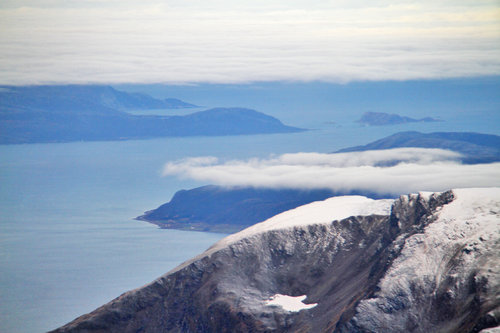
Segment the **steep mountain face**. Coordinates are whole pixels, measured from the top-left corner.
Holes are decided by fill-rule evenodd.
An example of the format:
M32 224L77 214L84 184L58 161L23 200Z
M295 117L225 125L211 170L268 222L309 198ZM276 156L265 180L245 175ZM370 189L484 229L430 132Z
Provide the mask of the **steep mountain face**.
M425 193L402 196L396 200L374 200L358 196L337 197L309 204L283 213L222 240L199 256L185 263L148 285L129 292L53 332L477 332L500 325L500 274L499 269L500 189L466 189L433 194Z
M463 163L471 164L482 163L488 163L500 161L500 136L494 135L469 132L444 132L422 133L414 131L400 132L362 146L353 147L342 149L336 152L348 152L386 149L407 147L430 148L437 148L455 151L464 155L461 159Z

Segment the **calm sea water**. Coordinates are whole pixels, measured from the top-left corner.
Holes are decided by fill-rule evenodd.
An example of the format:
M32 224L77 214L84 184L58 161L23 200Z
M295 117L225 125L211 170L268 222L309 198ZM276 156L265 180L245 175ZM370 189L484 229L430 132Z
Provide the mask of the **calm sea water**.
M461 121L364 129L352 124L341 127L318 122L315 130L303 133L249 136L173 138L138 141L16 145L0 146L0 332L40 332L55 328L99 306L126 291L148 283L203 250L225 235L220 234L163 230L143 222L135 221L134 217L169 200L176 190L204 185L193 181L161 176L161 169L166 162L190 156L216 156L222 158L266 157L270 154L305 151L329 152L345 147L364 143L403 130L485 130L493 133L497 128L488 129L488 121L474 127L473 122Z

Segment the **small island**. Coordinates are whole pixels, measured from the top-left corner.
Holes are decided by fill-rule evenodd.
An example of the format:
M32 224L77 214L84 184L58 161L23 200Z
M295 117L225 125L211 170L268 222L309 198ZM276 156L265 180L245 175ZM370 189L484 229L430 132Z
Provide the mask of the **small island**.
M399 124L421 122L437 122L441 120L430 117L420 118L422 119L416 119L409 117L396 114L392 114L379 112L365 112L357 122L364 125L373 126L395 125Z

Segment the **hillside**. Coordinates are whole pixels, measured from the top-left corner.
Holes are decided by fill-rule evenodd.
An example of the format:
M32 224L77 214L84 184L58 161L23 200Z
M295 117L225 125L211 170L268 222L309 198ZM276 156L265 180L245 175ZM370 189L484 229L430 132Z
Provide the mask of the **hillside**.
M162 228L230 233L238 231L283 212L315 201L325 200L329 197L350 194L346 192L336 192L328 189L310 190L288 189L270 189L246 187L231 188L210 185L187 190L182 190L177 192L170 201L153 210L146 212L136 219L153 223ZM380 198L384 196L370 193L370 197Z
M462 162L467 164L488 163L500 161L500 136L494 135L469 132L444 132L424 133L413 131L407 132L400 132L364 145L337 150L336 153L347 152L388 149L406 147L433 148L439 148L458 152L463 155Z

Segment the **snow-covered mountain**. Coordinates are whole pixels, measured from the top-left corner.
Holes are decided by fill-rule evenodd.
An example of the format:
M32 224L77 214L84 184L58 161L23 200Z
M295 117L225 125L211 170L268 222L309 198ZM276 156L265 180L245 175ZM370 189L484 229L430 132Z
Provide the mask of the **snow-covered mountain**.
M222 240L199 256L183 264L146 286L126 293L91 313L78 318L54 332L486 332L500 325L500 217L500 188L460 189L439 193L424 193L405 195L395 200L374 200L358 196L337 197L309 204L283 213Z

